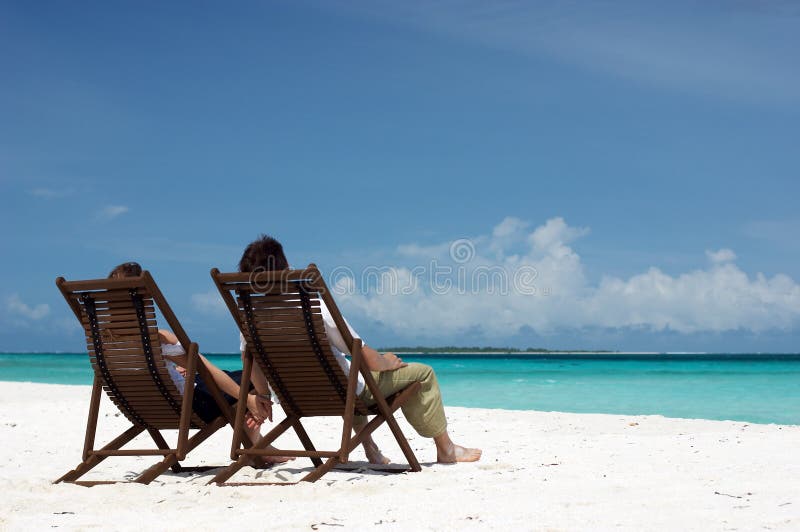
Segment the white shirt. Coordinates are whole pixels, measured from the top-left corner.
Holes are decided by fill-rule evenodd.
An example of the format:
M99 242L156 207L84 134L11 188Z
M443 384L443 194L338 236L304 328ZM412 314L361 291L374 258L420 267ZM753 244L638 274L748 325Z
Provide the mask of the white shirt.
M165 357L166 366L169 374L174 383L181 395L184 395L185 382L185 378L182 374L178 372L176 363ZM186 354L180 343L175 344L161 343L162 356L181 356Z
M329 310L324 301L320 299L321 312L326 334L333 354L343 371L346 377L349 375L350 367L350 361L345 357L350 355L349 349L341 335ZM364 389L365 385L363 377L359 371L356 391L356 395L360 395ZM354 339L360 339L360 337L347 321L343 318L348 328L350 333ZM246 340L240 332L240 351L244 353L246 346ZM273 392L273 399L277 404L276 398Z

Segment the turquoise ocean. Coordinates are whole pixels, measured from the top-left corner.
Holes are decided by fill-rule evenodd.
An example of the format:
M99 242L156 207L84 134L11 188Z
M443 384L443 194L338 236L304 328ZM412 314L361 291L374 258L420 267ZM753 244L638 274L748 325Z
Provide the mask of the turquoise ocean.
M670 417L736 420L757 423L800 424L800 355L736 354L675 355L671 354L535 355L527 354L503 355L403 355L403 360L428 363L436 370L446 406L454 406L630 415L637 414L658 414ZM86 354L7 354L0 354L0 381L21 381L64 384L91 384L92 373ZM231 370L241 369L240 355L206 355L221 368Z

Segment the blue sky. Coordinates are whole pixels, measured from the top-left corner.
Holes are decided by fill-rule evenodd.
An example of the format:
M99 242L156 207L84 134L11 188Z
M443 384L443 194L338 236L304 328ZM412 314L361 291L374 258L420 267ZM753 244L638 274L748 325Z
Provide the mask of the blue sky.
M98 278L120 261L138 260L151 270L187 329L205 351L235 351L237 332L211 291L209 268L234 269L244 245L263 231L281 239L294 266L314 261L326 272L350 270L339 300L349 319L370 344L463 344L654 350L797 351L800 321L800 217L796 210L800 179L800 68L800 9L789 2L348 2L215 3L85 2L80 4L4 2L0 6L0 214L1 232L0 350L81 350L81 333L53 284L55 277ZM412 294L385 293L362 286L364 268L375 267L395 279L406 279L416 266L430 269L431 260L457 268L497 267L511 276L522 267L536 270L538 294L496 295L479 288L441 295L419 279ZM467 264L454 262L448 250L458 239L468 239L475 257Z

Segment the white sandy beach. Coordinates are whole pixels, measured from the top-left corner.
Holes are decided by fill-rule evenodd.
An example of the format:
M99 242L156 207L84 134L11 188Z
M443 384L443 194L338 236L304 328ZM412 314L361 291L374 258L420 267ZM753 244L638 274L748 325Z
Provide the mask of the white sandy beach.
M757 425L739 422L671 419L657 416L631 416L446 408L454 441L484 448L483 460L475 464L436 465L432 442L420 438L401 418L401 424L424 468L420 473L394 475L364 471L329 473L314 485L218 487L206 485L210 474L165 474L150 485L116 484L87 488L50 482L80 462L90 387L1 382L0 387L0 423L3 450L0 462L0 530L78 529L96 528L125 530L160 529L327 530L353 529L416 530L522 529L527 530L713 530L800 529L800 426ZM187 457L186 465L227 464L231 431L226 428ZM85 479L129 478L157 460L149 458L109 458ZM247 467L235 480L290 480L311 465L307 458L261 472ZM126 426L109 401L103 400L97 443L103 443ZM332 419L308 427L318 447L338 436ZM402 458L389 433L384 427L375 435L387 456ZM364 460L360 449L354 459Z

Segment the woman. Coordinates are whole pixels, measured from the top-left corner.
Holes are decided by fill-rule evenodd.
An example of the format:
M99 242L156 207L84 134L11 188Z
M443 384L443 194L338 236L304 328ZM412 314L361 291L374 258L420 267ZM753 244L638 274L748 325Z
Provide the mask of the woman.
M170 331L159 329L158 333L163 355L168 361L167 368L172 379L180 393L184 394L186 368L189 363L185 352L176 335ZM271 411L271 401L268 395L257 395L251 392L247 397L246 431L251 441L255 442L261 437L259 428L266 419L272 420ZM228 403L233 405L238 399L242 371L226 371L220 369L199 353L200 360L206 367ZM213 421L222 413L201 375L197 373L193 398L193 410L205 422ZM108 277L114 279L141 276L142 267L137 262L128 262L119 265L112 270ZM288 461L288 457L264 457L264 462L275 463Z

